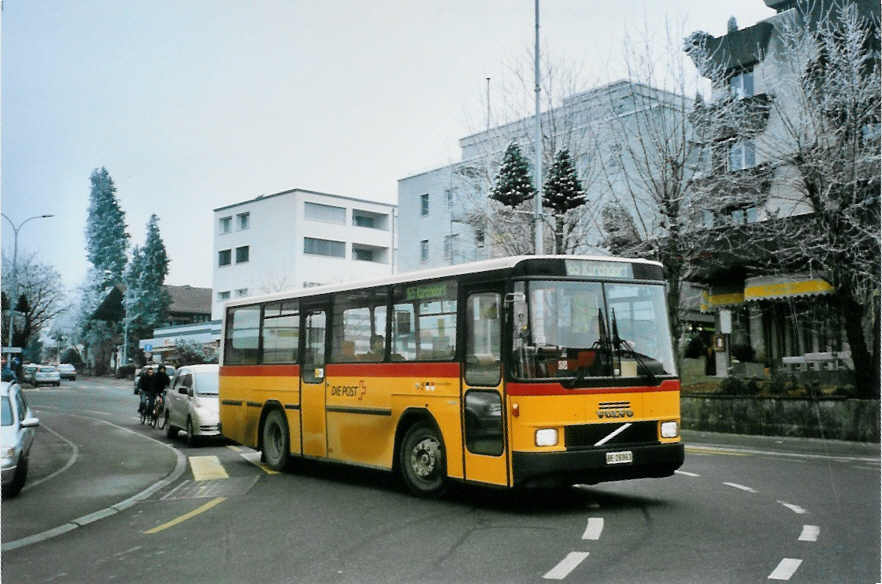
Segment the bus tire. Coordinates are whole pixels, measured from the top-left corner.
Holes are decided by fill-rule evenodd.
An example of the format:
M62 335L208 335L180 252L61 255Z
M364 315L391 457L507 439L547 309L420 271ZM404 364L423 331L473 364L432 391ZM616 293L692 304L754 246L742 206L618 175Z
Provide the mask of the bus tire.
M283 412L278 409L272 409L267 415L264 421L261 432L261 441L262 459L269 468L278 471L284 470L287 466L289 455L289 433L287 423Z
M400 472L403 480L408 489L415 495L423 497L437 497L443 494L446 488L446 461L443 441L437 429L430 423L423 421L416 423L409 427L400 443L398 458Z

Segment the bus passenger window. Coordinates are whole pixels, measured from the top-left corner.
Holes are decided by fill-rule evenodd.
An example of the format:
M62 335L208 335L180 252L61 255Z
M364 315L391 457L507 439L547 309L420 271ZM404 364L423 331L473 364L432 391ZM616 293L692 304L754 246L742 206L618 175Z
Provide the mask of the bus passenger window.
M297 363L299 343L299 311L297 302L277 302L264 305L263 326L261 333L262 341L262 363Z
M346 294L340 294L334 299L331 362L379 362L385 359L386 309L386 289L359 291Z
M224 349L224 365L251 364L257 364L259 353L259 333L261 310L260 305L239 307L229 309L227 317L226 345Z
M394 361L445 361L454 359L457 321L456 281L443 281L408 285L395 286L393 294L393 311L391 349L390 359Z
M501 376L501 325L500 312L501 302L499 293L486 292L469 295L467 303L467 315L465 379L468 384L472 385L497 386Z

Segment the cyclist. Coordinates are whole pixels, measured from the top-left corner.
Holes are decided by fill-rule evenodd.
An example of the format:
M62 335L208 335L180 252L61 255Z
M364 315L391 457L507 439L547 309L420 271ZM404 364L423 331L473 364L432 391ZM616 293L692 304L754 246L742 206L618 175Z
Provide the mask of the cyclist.
M153 378L153 395L154 399L165 392L166 388L170 385L170 379L166 372L166 369L164 365L159 365L156 374Z
M153 368L148 367L143 370L139 379L138 386L140 396L139 413L147 414L152 411L154 396L154 379Z

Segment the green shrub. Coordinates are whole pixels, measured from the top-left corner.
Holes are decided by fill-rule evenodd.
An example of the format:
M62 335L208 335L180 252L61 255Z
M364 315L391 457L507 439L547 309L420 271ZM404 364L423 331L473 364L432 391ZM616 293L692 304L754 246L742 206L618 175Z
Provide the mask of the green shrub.
M767 391L770 395L779 396L784 395L793 387L794 383L793 377L785 372L781 371L775 371L766 385Z
M735 377L725 377L720 384L720 391L725 394L742 395L745 390L745 385L742 379Z

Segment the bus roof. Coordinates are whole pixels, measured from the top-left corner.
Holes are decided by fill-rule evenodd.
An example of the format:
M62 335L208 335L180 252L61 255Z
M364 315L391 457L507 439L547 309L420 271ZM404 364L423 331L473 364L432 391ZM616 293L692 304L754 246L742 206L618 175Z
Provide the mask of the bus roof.
M415 282L485 272L510 269L525 261L546 260L586 260L640 264L662 267L660 262L638 258L624 258L612 256L567 255L518 255L458 264L436 268L405 272L371 280L352 281L283 291L264 295L245 297L224 302L225 307L248 305L264 302L297 298L305 298L343 291L366 289L386 285Z

